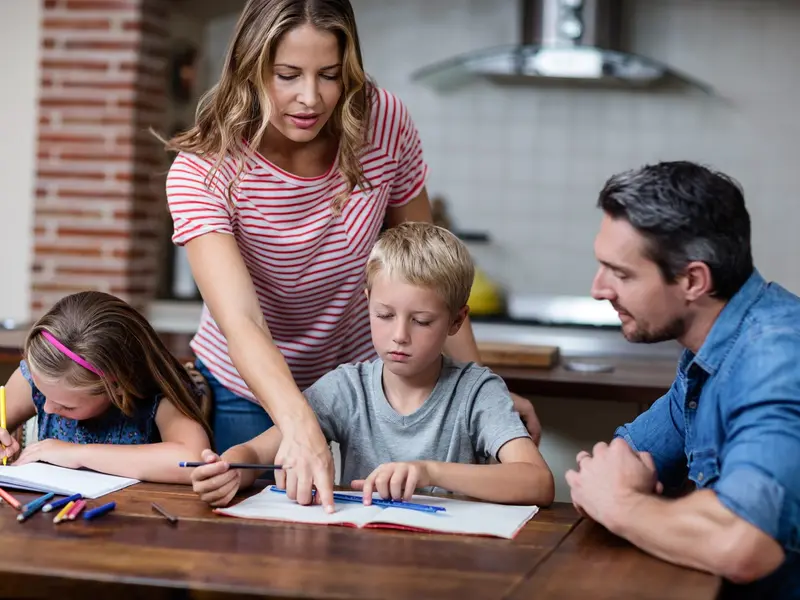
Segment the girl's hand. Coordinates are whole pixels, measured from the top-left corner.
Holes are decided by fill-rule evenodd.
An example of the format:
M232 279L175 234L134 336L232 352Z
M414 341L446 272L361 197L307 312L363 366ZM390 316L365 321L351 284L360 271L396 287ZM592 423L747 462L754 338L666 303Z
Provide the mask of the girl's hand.
M0 458L5 457L10 459L19 452L20 448L18 441L5 429L0 428L0 442L4 448L0 448Z
M431 478L426 461L416 461L413 462L387 463L379 466L364 480L354 480L350 485L356 490L363 490L364 505L371 505L373 490L376 490L382 499L402 499L409 501L417 488L422 488L431 485Z
M193 491L198 494L201 500L214 507L226 507L240 488L241 474L238 469L230 469L229 464L209 449L202 451L202 460L207 464L194 468L191 477Z
M43 462L63 467L77 469L83 466L80 457L87 447L83 445L52 439L47 439L35 443L25 448L17 459L14 464L18 466L34 462Z

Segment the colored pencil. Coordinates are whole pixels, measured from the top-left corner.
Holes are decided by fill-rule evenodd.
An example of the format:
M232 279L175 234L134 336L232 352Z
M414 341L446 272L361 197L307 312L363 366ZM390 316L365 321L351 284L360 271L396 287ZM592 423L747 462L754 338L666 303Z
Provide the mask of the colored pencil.
M9 493L0 487L0 496L4 500L16 510L21 510L21 503Z
M55 496L54 492L49 492L41 496L22 506L21 510L25 512L33 510L33 511L37 511L45 505L49 500Z
M158 504L152 501L152 508L159 513L164 517L165 517L170 524L174 524L178 522L178 518L169 513L162 507Z
M44 504L54 496L54 493L50 492L22 506L22 512L17 517L18 522L23 522L41 509Z
M57 524L65 520L70 511L74 505L74 501L70 501L69 503L64 506L58 514L54 517L53 522Z
M85 507L87 503L86 500L81 499L76 501L65 518L71 521L76 519L76 518Z
M106 504L99 507L94 508L85 512L84 517L85 520L90 520L103 515L111 511L115 508L116 504L115 502L110 502Z
M78 493L67 497L62 498L53 502L48 503L43 506L42 511L45 512L49 512L52 510L60 508L65 505L72 501L76 501L82 498L82 494Z

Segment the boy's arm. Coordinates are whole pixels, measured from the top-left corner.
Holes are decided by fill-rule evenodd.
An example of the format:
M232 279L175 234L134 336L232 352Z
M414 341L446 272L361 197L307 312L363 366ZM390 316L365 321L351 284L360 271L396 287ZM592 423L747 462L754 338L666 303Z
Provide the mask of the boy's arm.
M552 503L554 498L554 478L536 446L529 437L521 437L509 441L502 446L498 454L499 464L482 465L450 463L434 461L426 462L425 466L430 478L431 485L486 501L497 503L546 506Z
M258 436L244 443L231 447L221 455L221 460L226 463L247 463L272 464L278 451L282 438L280 431L277 427L273 426ZM252 485L262 472L255 469L240 469L240 489L244 489Z
M419 461L381 464L366 479L350 482L354 489L363 491L365 504L369 504L374 490L383 498L410 499L416 489L434 486L482 500L499 503L550 505L554 496L554 483L552 475L533 442L528 436L509 440L501 449L501 460L506 460L505 464L482 465L453 463L437 461Z
M414 489L433 486L487 501L511 504L532 504L547 505L553 502L555 480L513 406L511 398L503 380L486 369L466 392L469 404L467 417L470 438L476 455L497 458L501 464L484 465L451 463L439 461L419 461L407 463L392 463L381 465L364 480L352 481L352 487L363 490L365 499L370 498L374 488L383 497L409 497Z
M498 460L500 464L476 465L433 465L434 477L442 482L441 487L473 496L480 499L506 503L527 503L548 505L553 501L554 491L553 476L514 408L509 391L504 381L490 370L484 368L469 391L468 422L469 434L477 455Z
M202 451L201 458L206 464L190 470L193 490L203 501L214 507L227 506L239 491L252 485L261 471L254 469L230 469L229 464L236 463L273 464L282 439L279 429L274 426L258 436L244 443L229 448L221 457L215 454L209 449Z

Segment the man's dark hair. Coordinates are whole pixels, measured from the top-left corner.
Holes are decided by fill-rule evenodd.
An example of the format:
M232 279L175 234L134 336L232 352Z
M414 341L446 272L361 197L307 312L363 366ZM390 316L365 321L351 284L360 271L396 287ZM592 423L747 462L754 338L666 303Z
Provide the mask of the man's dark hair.
M708 265L713 279L713 297L725 300L731 298L754 272L750 236L750 220L740 186L729 176L690 162L679 161L658 163L612 176L606 183L598 198L598 206L613 219L624 218L646 238L648 257L656 263L667 282L673 283L691 261L700 261Z

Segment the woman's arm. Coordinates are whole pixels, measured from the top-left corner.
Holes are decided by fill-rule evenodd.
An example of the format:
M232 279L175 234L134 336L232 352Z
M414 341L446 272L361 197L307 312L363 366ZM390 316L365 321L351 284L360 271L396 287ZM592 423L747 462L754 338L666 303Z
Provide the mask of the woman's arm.
M316 487L324 505L333 511L333 465L329 449L314 414L296 384L281 352L275 345L258 303L256 292L235 240L231 235L220 233L210 233L194 238L185 245L193 275L205 302L227 341L232 362L252 392L265 408L281 431L283 439L279 452L280 462L292 468L288 471L276 473L277 478L287 476L301 482L297 489L297 501L305 505L312 501L312 484Z

